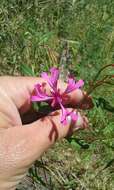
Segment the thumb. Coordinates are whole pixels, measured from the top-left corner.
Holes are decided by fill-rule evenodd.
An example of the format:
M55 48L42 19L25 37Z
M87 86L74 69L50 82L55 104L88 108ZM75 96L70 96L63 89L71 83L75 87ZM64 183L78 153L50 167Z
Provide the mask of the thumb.
M26 143L24 147L26 152L26 158L27 158L27 154L30 159L30 160L28 159L30 162L31 163L35 161L37 159L52 145L57 141L55 140L60 140L60 139L65 137L72 133L74 131L80 128L86 128L88 124L88 121L86 117L85 116L81 116L81 115L78 111L78 119L75 124L71 122L71 118L68 118L68 122L67 125L63 126L60 121L61 110L57 110L49 115L34 122L30 124L23 126L24 137L26 141ZM27 163L27 159L24 161ZM18 129L19 131L19 128ZM29 165L29 162L28 163Z
M80 114L77 121L72 127L70 120L66 126L62 126L60 122L60 111L55 111L57 112L54 112L50 115L43 118L33 123L28 125L24 125L23 127L15 127L4 130L3 134L0 133L1 137L0 141L0 149L2 153L0 153L0 170L2 174L0 178L0 181L7 181L7 185L9 181L10 187L17 185L32 163L43 154L43 152L47 150L57 139L60 139L64 137L68 134L70 130L74 130L75 126L82 127L84 126L85 118L83 118Z

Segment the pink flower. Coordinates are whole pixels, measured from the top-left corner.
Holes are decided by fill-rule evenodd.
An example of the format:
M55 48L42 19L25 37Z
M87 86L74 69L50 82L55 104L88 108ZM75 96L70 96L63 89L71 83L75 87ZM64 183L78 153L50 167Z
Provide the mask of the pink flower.
M41 75L43 79L47 81L51 88L50 93L52 95L48 95L44 90L43 86L40 84L36 84L35 87L35 95L32 96L31 99L32 102L43 102L41 101L47 102L52 105L51 106L51 107L55 107L57 106L61 107L62 112L61 117L61 123L65 125L67 124L68 116L70 116L72 121L74 122L76 121L78 116L77 115L75 112L71 111L69 112L67 108L64 107L64 102L65 96L66 98L68 94L77 89L78 89L84 85L84 81L82 80L80 80L76 82L73 78L69 78L68 81L67 87L66 87L65 91L61 93L59 88L57 86L58 81L59 77L59 70L56 68L51 68L50 71L50 75L49 75L45 72L44 71Z

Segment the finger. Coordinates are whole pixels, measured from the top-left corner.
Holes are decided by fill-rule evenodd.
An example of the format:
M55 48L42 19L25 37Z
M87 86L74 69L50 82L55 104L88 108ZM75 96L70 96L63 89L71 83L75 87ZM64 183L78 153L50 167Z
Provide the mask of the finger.
M6 128L7 127L11 125L13 126L14 125L21 125L21 119L18 111L16 106L13 102L9 95L6 93L10 90L9 89L5 90L4 89L3 85L0 79L0 127L5 127L6 124ZM1 76L0 78L1 80Z
M94 104L92 100L92 97L90 96L84 91L83 94L83 98L81 102L80 100L79 107L80 109L84 110L88 109L92 109L94 106Z
M0 80L1 87L3 88L6 93L7 91L8 96L10 96L13 101L18 109L20 109L21 113L28 111L31 105L31 103L30 98L32 93L34 89L34 85L38 83L42 83L45 82L46 85L45 87L48 94L50 92L50 88L46 81L44 79L36 77L1 77ZM69 94L68 102L71 106L76 104L80 102L83 98L83 94L81 90L75 90L75 91ZM59 81L59 88L61 88L64 92L64 88L65 90L67 84L61 81Z
M12 175L16 179L15 175L20 175L20 179L24 173L27 169L36 159L42 155L44 151L45 151L51 146L52 146L57 139L60 139L68 135L68 134L71 129L71 127L73 131L77 129L78 128L83 128L84 124L84 121L82 116L78 113L79 115L77 122L73 124L72 123L70 119L68 119L68 123L65 127L60 123L60 119L61 111L56 111L58 112L54 112L50 115L31 124L20 127L10 128L4 131L6 132L2 135L2 146L0 143L0 149L2 154L0 154L3 158L3 159L0 157L1 160L3 160L4 168L2 172L2 176L3 178L5 172L5 176L7 176L7 180ZM8 168L8 173L7 171ZM19 176L18 179L19 181Z

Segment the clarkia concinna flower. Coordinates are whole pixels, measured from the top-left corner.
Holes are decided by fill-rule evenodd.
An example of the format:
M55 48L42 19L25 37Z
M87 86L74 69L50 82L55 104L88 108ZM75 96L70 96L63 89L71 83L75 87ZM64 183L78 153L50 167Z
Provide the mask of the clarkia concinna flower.
M59 70L56 68L51 68L50 71L50 75L49 75L45 72L42 73L41 76L44 80L46 80L49 85L51 89L50 90L50 95L47 94L44 90L43 85L38 83L38 84L35 85L35 95L32 96L31 99L32 102L47 102L52 105L50 106L54 108L56 107L60 107L62 111L61 115L61 119L60 119L62 124L65 125L66 125L68 120L68 116L70 116L72 121L72 122L76 122L76 121L78 118L78 114L72 111L68 111L67 107L66 109L65 106L65 100L69 93L70 93L75 90L80 88L84 85L84 81L82 80L76 81L72 78L68 78L67 85L67 86L63 93L62 91L61 93L60 88L58 88Z

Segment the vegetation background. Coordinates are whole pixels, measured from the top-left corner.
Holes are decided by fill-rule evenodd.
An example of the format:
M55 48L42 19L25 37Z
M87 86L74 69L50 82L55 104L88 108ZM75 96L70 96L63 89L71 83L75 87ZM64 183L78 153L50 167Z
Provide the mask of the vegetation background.
M95 75L102 66L114 63L114 0L30 0L0 0L0 74L3 75L33 75L38 76L41 71L48 71L51 66L59 66L63 74L63 78L68 71L77 77L85 80L85 91L88 87L89 81L93 79ZM86 112L90 121L90 130L82 131L77 132L69 141L64 140L56 144L48 153L44 154L41 160L36 161L35 165L30 170L27 176L21 184L19 185L18 190L32 189L37 190L39 189L46 190L114 190L114 107L114 90L113 86L105 85L96 89L92 95L95 106L92 110ZM114 75L114 70L108 68L107 72ZM98 101L102 98L107 101L105 103ZM108 111L105 109L108 105ZM106 74L104 71L102 76Z

